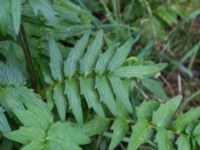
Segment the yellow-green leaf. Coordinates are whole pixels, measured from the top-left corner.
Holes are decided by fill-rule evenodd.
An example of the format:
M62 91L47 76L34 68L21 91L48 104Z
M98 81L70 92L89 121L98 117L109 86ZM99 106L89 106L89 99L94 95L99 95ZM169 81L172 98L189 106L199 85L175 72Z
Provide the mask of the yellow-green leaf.
M170 123L172 119L174 114L179 106L182 99L182 96L178 95L180 96L177 96L160 105L160 106L157 111L154 111L153 114L152 122L159 127L167 127L169 123Z
M186 125L187 125L191 122L198 119L200 116L200 107L196 107L198 108L192 109L189 111L185 113L178 116L174 124L173 125L173 129L177 132L179 133L184 130Z
M151 136L153 131L149 124L147 120L143 119L139 120L138 120L136 124L133 126L132 131L131 137L128 145L128 150L137 150L141 144L145 143L146 142L150 139Z
M109 150L113 150L120 142L124 136L125 136L128 131L128 127L129 128L127 119L124 117L117 117L114 121L111 127L112 131L113 129L113 134L111 140L111 142L109 146Z
M169 131L163 128L159 128L157 132L155 141L158 143L158 150L174 150L172 143L172 133Z

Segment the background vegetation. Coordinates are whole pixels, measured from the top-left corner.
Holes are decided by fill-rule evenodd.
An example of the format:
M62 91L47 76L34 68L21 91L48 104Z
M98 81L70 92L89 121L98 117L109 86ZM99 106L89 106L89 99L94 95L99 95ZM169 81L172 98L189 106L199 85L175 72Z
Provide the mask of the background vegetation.
M105 150L110 149L131 150L138 149L151 150L155 149L164 150L198 150L200 145L200 124L199 120L200 114L199 100L200 96L200 55L199 51L200 43L200 0L192 0L98 0L94 1L88 0L0 0L0 140L1 138L0 149L5 150L17 149L30 150Z

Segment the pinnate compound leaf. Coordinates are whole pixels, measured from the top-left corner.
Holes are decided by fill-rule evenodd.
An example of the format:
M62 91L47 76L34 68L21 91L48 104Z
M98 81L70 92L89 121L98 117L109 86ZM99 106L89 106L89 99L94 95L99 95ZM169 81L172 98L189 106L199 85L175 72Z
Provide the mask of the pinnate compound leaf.
M178 150L191 150L191 145L190 144L189 137L187 135L181 134L178 138L176 142L176 143L178 146Z
M129 40L118 49L117 50L113 57L112 57L108 66L108 70L112 71L121 66L124 62L128 55L131 50L131 48L133 45L134 44L139 40L139 36L137 36L133 42L132 38L131 40Z
M189 111L183 114L180 114L177 118L173 125L173 129L178 133L179 133L185 129L186 125L187 125L193 121L198 119L200 116L200 107L198 107L193 109L192 109Z
M72 77L76 71L78 66L78 62L81 56L82 57L83 55L89 39L89 35L87 32L75 45L74 47L70 52L67 59L64 64L64 70L65 76L70 77Z
M166 127L171 121L174 115L174 114L179 106L182 99L182 96L180 95L178 96L177 96L169 100L163 104L161 104L157 111L153 112L153 115L152 122L159 127Z
M81 105L81 101L79 89L78 84L76 80L66 80L65 83L65 89L64 93L67 95L69 104L76 119L79 123L83 123L83 114Z
M55 40L51 37L49 39L48 47L49 45L48 49L49 47L50 64L49 63L52 75L55 80L62 80L62 63L63 61L61 53L57 44Z
M82 126L82 129L86 135L91 136L98 134L100 134L108 129L109 125L109 120L103 117L96 116L96 117L88 122Z
M103 32L101 29L98 33L97 31L95 38L93 42L87 50L85 54L81 60L80 61L80 66L81 72L85 74L86 75L92 72L94 68L94 66L96 62L101 51L101 47L103 43Z
M152 76L164 69L166 66L166 64L157 64L155 65L137 65L127 66L121 67L113 71L116 76L124 78L131 78L135 77L138 78L142 78Z
M41 140L45 137L45 131L38 127L33 127L34 126L30 127L21 127L17 130L9 132L4 133L4 136L9 139L17 142L23 144L28 144L30 141Z
M92 107L95 112L100 116L103 117L105 116L104 111L99 101L98 100L98 95L96 91L94 89L94 80L92 78L86 77L81 77L80 80L80 84L81 94L85 97L88 107L90 108Z
M160 82L152 79L145 78L141 80L143 85L151 92L157 96L158 96L163 99L166 100L167 98L167 96Z
M113 133L110 145L109 146L109 150L113 150L120 142L124 136L125 136L128 131L128 127L129 128L127 119L124 117L120 117L116 118L111 127L111 128L113 131Z
M153 111L157 110L158 106L159 108L159 103L155 101L144 101L140 106L136 107L136 114L138 119L150 119L152 115Z
M138 120L136 124L132 127L132 132L129 144L128 145L128 150L137 150L141 144L145 143L146 142L150 139L151 136L153 131L150 126L147 120L143 119L139 120Z
M67 104L66 103L66 99L64 95L64 88L62 84L56 84L53 90L54 94L53 92L53 98L55 101L55 103L59 116L62 121L65 121L66 115Z
M100 95L101 102L102 101L103 101L112 113L114 115L116 115L117 114L116 103L114 99L113 93L108 81L107 78L106 78L102 76L96 76L96 82L95 86L97 89Z
M159 128L156 135L156 141L158 144L158 149L161 150L174 150L172 143L172 136L171 132L170 132L167 130L163 128Z
M22 12L21 4L21 0L11 0L10 3L11 8L9 9L11 9L11 13L12 21L15 33L18 34L20 26L21 20L21 10Z
M117 98L117 99L121 101L122 103L131 114L132 110L133 112L131 104L129 100L129 91L127 91L123 83L120 78L117 77L113 75L112 75L108 77L110 78L109 79L111 83L113 91Z

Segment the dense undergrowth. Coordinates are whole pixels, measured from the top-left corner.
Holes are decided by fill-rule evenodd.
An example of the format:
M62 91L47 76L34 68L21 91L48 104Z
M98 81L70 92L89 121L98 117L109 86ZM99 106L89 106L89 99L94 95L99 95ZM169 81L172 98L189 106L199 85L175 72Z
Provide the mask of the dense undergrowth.
M134 150L138 149L151 150L157 149L162 150L198 150L200 145L200 124L199 120L200 114L199 100L200 90L200 55L199 51L200 43L200 4L199 0L179 0L175 1L165 0L156 1L152 0L100 0L96 1L84 0L0 0L0 141L0 149L5 150L19 149L28 150L104 150L111 149L122 150Z

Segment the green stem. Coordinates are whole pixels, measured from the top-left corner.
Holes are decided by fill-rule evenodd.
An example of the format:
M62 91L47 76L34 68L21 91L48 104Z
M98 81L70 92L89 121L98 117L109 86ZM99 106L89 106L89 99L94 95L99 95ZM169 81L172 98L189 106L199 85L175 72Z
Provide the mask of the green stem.
M30 77L31 81L31 85L34 90L37 91L37 81L36 72L35 72L32 60L30 48L28 43L25 31L23 24L21 24L19 33L19 37L23 50L26 62Z

